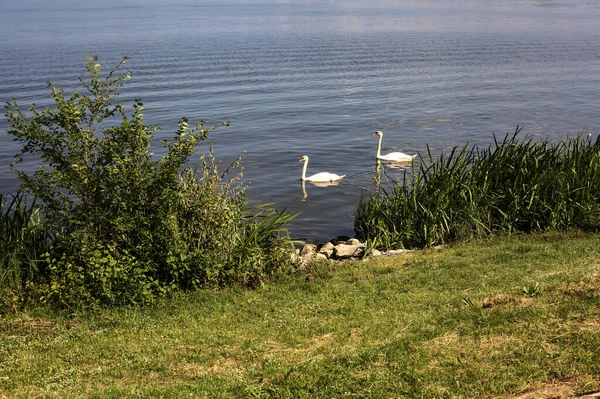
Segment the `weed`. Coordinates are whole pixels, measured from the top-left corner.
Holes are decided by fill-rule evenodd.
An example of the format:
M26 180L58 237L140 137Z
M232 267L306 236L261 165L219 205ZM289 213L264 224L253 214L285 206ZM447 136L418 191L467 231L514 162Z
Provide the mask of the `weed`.
M535 298L539 297L542 293L543 289L542 288L538 282L528 284L523 287L522 290L523 295L530 298Z

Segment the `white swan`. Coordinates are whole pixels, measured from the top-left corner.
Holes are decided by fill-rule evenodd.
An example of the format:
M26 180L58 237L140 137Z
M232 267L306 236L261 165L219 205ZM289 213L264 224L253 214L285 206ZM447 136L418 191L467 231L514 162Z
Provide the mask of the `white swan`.
M382 160L386 161L401 162L409 162L413 160L418 154L413 155L409 155L401 152L393 152L385 155L381 155L380 153L383 134L382 131L376 131L372 136L379 136L376 158Z
M318 173L309 177L305 176L307 168L309 157L305 155L298 162L305 162L303 167L301 181L318 182L331 182L341 180L345 175L340 176L336 174L325 172Z

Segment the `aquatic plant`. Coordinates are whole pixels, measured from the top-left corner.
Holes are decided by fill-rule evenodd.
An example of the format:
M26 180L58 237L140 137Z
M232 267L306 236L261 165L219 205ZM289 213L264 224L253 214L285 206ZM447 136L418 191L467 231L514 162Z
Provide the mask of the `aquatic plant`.
M377 193L363 195L358 204L355 221L355 231L359 239L380 242L383 247L425 247L497 232L513 233L575 228L596 231L600 226L600 139L593 141L589 135L581 134L574 138L556 143L546 140L536 141L530 136L519 139L521 130L518 126L513 134L508 134L499 142L495 137L493 144L484 149L466 146L453 148L449 153L442 152L436 160L428 148L427 155L419 154L420 163L399 182L393 181L391 186L381 188Z

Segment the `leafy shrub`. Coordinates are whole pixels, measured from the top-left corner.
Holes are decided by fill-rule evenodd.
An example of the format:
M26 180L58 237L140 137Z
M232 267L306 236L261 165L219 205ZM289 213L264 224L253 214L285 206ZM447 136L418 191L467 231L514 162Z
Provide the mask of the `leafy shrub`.
M136 99L128 116L125 105L114 101L130 72L119 72L127 58L123 59L105 78L101 78L98 60L88 55L85 60L89 81L80 80L85 93L75 91L68 99L61 87L50 85L55 107L38 110L31 104L29 116L21 111L15 101L7 104L8 133L22 144L12 167L18 174L23 190L42 200L45 227L55 235L46 263L46 299L66 306L86 304L113 304L147 302L174 289L235 284L254 285L285 267L281 249L288 240L283 226L295 215L276 212L266 207L250 209L239 181L242 172L228 176L241 160L241 155L224 171L219 171L211 149L201 156L200 167L193 169L187 166L199 143L207 139L210 131L227 123L205 128L203 120L190 128L187 119L181 119L172 141L161 140L167 154L156 160L150 148L158 127L143 124L143 103ZM42 166L32 175L16 168L25 155L41 158Z
M593 142L589 135L580 135L573 139L554 143L547 140L536 142L530 137L517 139L521 129L517 128L513 135L506 135L503 141L496 141L486 149L470 148L454 148L449 154L443 153L435 160L428 150L428 158L420 156L420 166L410 174L406 173L401 183L393 182L390 189L382 188L377 194L363 195L356 210L355 231L360 239L381 243L383 247L424 247L497 232L514 233L573 228L596 231L600 226L600 138Z

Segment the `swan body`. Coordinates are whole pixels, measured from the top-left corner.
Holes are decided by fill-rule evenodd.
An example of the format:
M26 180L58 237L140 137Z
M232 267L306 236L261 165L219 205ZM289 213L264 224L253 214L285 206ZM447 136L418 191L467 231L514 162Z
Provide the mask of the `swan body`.
M308 177L305 176L307 168L309 157L305 155L298 162L305 162L303 167L301 181L318 182L332 182L341 180L346 175L339 176L339 175L327 172L321 172Z
M388 154L382 155L380 153L383 134L382 131L376 131L372 136L379 136L376 158L380 160L396 162L409 162L413 160L418 154L410 155L400 152L393 152Z

